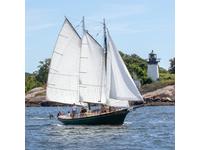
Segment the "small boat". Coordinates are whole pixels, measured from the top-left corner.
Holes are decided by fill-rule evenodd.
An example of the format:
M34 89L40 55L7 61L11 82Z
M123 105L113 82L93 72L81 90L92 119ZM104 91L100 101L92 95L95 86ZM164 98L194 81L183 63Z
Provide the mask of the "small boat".
M67 115L59 115L57 119L66 125L119 125L123 124L125 118L131 109L130 102L143 101L143 99L124 63L110 35L105 23L105 18L103 24L104 42L104 46L100 45L85 28L84 17L82 21L83 25L83 35L81 38L67 18L66 17L64 23L58 36L51 60L48 77L47 86L47 91L46 95L48 101L56 102L84 107L87 107L88 111L82 115L77 115L72 117ZM90 105L95 104L101 106L105 106L115 108L112 110L108 110L104 112L99 111L91 114Z

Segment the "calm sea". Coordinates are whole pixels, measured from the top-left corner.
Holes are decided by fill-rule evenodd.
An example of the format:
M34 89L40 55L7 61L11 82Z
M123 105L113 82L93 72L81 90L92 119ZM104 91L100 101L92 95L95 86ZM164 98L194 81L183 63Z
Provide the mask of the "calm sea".
M25 145L27 150L171 150L175 149L175 114L175 106L155 106L153 107L143 107L129 113L125 120L124 125L120 126L66 126L64 125L54 118L55 119L49 119L49 113L54 114L56 117L57 112L61 110L66 112L67 108L65 107L26 107L26 113L25 140L26 144Z

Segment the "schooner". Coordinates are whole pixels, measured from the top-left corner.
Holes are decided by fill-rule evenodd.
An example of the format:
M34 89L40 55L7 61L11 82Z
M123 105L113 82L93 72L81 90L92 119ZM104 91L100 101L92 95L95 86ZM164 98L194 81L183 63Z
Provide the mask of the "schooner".
M106 27L105 19L103 24L104 36L104 47L101 46L91 35L88 31L84 29L84 33L81 38L79 35L67 18L66 18L59 33L52 56L49 70L47 86L47 100L61 103L86 107L90 104L96 104L115 108L102 112L91 113L91 109L83 115L78 115L74 117L70 117L66 115L62 115L58 116L58 120L67 125L69 124L76 125L99 125L103 124L114 125L119 125L123 124L125 117L131 109L129 102L132 101L143 101L143 99L128 71Z

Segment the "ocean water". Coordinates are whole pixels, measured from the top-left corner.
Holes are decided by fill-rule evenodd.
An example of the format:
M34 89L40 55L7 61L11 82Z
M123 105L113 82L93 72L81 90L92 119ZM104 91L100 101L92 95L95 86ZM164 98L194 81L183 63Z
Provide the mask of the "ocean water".
M52 119L49 118L49 113L56 115L58 111L67 111L67 107L26 107L25 143L26 150L171 150L175 149L175 106L153 106L151 107L143 107L129 113L126 117L124 124L120 126L66 126L64 125L54 118Z

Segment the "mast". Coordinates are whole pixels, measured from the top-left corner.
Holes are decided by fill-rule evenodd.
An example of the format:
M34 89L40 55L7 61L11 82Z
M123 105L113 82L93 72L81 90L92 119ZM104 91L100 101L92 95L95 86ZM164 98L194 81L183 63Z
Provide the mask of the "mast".
M104 42L105 56L105 72L107 69L107 41L106 30L105 17L103 20L103 24L104 38Z
M85 31L85 17L83 15L82 19L82 23L83 35Z

